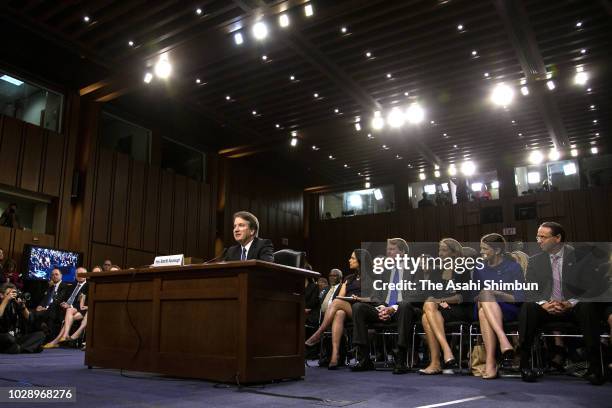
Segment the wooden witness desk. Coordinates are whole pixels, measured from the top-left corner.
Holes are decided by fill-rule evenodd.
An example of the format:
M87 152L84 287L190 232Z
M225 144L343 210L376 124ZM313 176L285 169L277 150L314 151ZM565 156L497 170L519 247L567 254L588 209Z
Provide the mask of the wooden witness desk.
M316 272L260 261L250 260L212 264L125 270L85 274L90 283L85 365L156 373L225 382L251 383L304 376L304 278L321 276Z

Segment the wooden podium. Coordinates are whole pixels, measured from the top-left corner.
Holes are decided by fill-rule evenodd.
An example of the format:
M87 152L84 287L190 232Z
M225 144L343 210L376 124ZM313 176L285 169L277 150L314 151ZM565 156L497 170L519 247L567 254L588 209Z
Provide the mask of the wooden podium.
M84 361L87 366L122 369L225 382L251 383L304 376L304 277L318 277L319 273L255 260L212 264L125 270L86 274L90 284L88 306L87 347Z

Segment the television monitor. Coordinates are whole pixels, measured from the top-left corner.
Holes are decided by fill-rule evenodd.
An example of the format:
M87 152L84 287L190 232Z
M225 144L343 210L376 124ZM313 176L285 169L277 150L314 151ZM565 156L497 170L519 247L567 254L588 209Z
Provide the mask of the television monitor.
M34 280L49 280L51 273L54 268L58 268L63 275L62 280L66 282L72 282L76 280L76 270L82 263L83 253L27 244L25 244L23 252L23 267L24 275L27 279Z

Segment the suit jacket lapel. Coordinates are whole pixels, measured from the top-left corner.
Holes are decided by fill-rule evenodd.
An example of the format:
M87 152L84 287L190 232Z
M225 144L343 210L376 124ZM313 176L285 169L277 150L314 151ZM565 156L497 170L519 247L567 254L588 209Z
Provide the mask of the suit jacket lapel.
M247 254L246 260L254 259L255 247L258 239L259 238L255 237L252 242Z

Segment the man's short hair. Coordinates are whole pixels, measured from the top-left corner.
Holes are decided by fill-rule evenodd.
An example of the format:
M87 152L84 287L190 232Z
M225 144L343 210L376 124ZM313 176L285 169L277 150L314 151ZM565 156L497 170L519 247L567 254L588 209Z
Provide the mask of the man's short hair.
M16 285L12 283L8 282L9 283L4 283L0 288L0 293L4 294L5 293L7 289L17 289Z
M343 274L341 270L336 268L332 268L334 269L331 269L330 274L333 272L336 272L338 275L340 281L342 280L343 276Z
M410 253L409 252L409 247L407 243L404 239L400 238L391 238L387 240L387 244L395 245L400 251L405 253L406 254Z
M258 234L259 228L259 222L256 216L253 214L249 212L245 211L238 211L240 212L236 212L233 216L233 220L234 220L239 217L243 219L248 222L249 226L249 229L254 230L254 234L257 238Z
M550 222L545 222L540 225L540 227L550 228L551 230L552 236L555 236L560 235L561 237L561 242L565 242L566 238L566 233L562 225L556 222L548 221Z

